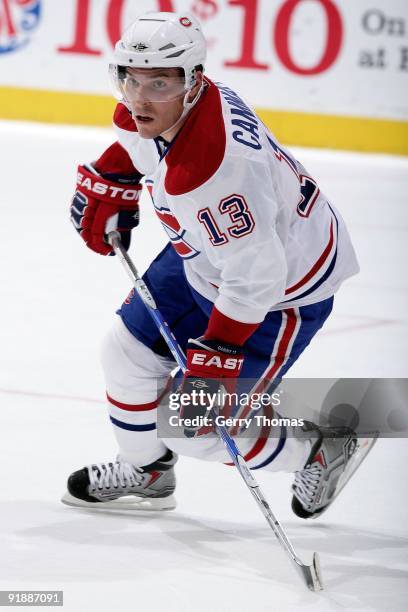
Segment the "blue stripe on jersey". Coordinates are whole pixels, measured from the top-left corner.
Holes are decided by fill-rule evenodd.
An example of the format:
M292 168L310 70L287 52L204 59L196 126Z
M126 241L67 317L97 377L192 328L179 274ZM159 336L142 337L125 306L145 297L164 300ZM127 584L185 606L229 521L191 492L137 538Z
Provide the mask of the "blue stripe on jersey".
M260 464L254 467L251 467L251 469L260 469L270 464L279 454L282 450L285 444L286 440L286 428L284 425L281 429L281 436L278 444L276 448L272 454L265 460Z
M152 431L156 429L156 423L147 424L141 425L136 425L125 423L116 419L111 416L110 415L110 419L113 424L119 428L131 431L140 431L138 432Z
M300 299L305 297L312 293L320 286L325 282L332 272L335 266L338 250L336 244L336 249L332 259L329 266L326 271L320 279L310 288L300 295L281 302L279 303L283 304L290 302L295 302ZM336 242L338 239L338 220L332 209L328 203L328 205L335 219L336 223Z
M280 303L284 304L288 302L295 302L300 299L307 296L313 292L321 285L325 282L332 272L335 266L336 261L337 257L337 247L336 250L329 266L324 274L313 286L303 293L295 298L288 299Z

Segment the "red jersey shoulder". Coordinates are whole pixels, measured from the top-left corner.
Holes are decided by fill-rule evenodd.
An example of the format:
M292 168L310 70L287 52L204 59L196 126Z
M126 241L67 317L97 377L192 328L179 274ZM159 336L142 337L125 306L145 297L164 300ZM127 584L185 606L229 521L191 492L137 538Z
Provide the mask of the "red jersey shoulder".
M211 178L219 168L225 156L226 142L226 133L220 93L215 84L206 79L209 86L202 98L192 110L184 126L166 157L167 170L165 182L165 187L168 194L173 195L180 195L191 191L199 187Z
M115 110L113 120L114 124L119 128L128 131L137 132L137 128L135 123L132 118L131 114L125 105L121 103L118 103Z

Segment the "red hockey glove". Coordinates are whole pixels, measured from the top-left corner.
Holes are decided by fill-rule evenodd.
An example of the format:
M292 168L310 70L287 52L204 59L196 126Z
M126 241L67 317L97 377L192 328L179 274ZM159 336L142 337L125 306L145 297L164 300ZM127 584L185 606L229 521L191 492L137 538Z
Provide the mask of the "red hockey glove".
M128 250L130 243L130 232L139 223L139 208L138 203L141 187L138 183L141 176L137 173L129 175L99 174L89 165L78 165L77 188L70 207L71 220L75 228L90 249L103 255L113 253L112 248L105 240L107 231L116 230L120 232L123 245Z
M187 346L187 369L179 393L184 394L179 417L184 420L198 417L198 421L209 414L208 408L213 405L219 391L223 386L229 393L233 393L236 387L236 380L240 374L244 361L244 357L242 347L215 340L208 340L203 337L195 340L190 339ZM193 437L209 431L199 423L194 424L183 423L185 437Z

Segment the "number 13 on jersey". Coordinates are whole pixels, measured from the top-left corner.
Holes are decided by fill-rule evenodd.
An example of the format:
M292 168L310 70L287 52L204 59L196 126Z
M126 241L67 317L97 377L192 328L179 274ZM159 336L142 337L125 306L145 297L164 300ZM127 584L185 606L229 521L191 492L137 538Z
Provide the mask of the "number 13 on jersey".
M255 226L255 222L243 195L233 194L221 200L218 208L222 216L228 214L232 223L227 228L228 235L219 229L216 221L211 211L208 207L200 210L197 215L200 222L204 225L213 246L220 246L227 243L229 240L228 234L232 238L238 239L251 233Z

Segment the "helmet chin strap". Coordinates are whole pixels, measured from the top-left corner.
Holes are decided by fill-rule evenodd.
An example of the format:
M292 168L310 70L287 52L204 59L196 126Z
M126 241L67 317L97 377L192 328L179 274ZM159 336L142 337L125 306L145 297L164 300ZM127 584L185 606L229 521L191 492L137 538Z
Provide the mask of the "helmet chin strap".
M183 110L178 120L170 127L166 129L166 131L161 134L165 139L165 134L169 132L175 128L181 123L196 104L200 98L203 91L205 82L202 80L200 88L192 102L188 102L188 98L192 89L189 89L184 96L183 105Z

